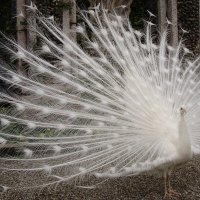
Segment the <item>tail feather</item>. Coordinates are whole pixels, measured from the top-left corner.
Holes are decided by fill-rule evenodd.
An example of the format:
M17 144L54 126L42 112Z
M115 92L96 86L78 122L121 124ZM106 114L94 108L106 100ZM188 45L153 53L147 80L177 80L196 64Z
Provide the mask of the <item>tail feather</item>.
M198 134L199 128L199 72L200 63L198 59L193 62L184 60L189 51L181 43L175 48L170 46L167 42L167 30L162 34L158 45L151 34L153 23L147 21L144 33L133 29L127 19L116 14L112 15L103 10L101 14L96 9L89 17L87 13L80 13L88 28L92 33L92 37L88 36L85 26L78 25L77 32L85 40L84 49L62 32L51 19L46 18L37 13L34 6L35 17L43 28L33 28L42 42L41 48L36 50L25 49L8 39L14 48L7 47L15 60L21 59L23 64L28 66L27 71L20 73L1 64L0 80L6 82L9 90L0 92L0 102L2 106L0 114L0 149L2 153L0 168L4 172L3 176L11 174L21 177L21 182L19 186L11 184L3 187L8 188L12 187L20 189L38 188L66 181L74 181L83 188L85 186L80 183L85 177L97 182L102 180L97 178L106 178L133 175L154 169L161 169L178 159L175 142L178 132L179 111L182 104L188 107L187 121L194 151L198 152L200 139ZM13 146L16 152L11 153L6 149ZM13 94L8 93L12 88ZM30 181L33 176L35 181Z

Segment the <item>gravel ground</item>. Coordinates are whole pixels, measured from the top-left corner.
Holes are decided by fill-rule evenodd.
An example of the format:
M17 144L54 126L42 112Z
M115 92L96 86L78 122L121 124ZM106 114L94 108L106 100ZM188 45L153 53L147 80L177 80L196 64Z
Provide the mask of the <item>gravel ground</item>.
M150 175L141 175L137 176L123 178L111 179L97 188L93 189L74 188L64 183L60 185L53 189L52 188L48 188L36 191L26 191L22 192L16 191L9 191L5 193L0 194L0 200L159 200L163 199L164 191L163 182L163 178ZM200 200L200 158L195 157L193 160L174 172L172 178L172 185L174 189L182 194L177 200Z

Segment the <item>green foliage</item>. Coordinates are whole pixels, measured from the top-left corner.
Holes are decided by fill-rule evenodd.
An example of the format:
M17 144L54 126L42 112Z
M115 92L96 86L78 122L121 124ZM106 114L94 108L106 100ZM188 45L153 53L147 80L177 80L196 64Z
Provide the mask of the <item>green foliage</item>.
M54 131L53 133L52 129L47 128L45 129L44 129L40 131L39 130L39 134L37 133L38 136L42 138L46 137L50 137L55 136Z
M148 14L147 10L151 12L155 15L157 16L158 14L158 9L157 0L150 0L152 1L146 0L134 0L132 5L131 8L130 20L134 28L139 29L143 29L144 27L144 20L149 20L149 12ZM156 20L158 19L153 19Z
M20 124L16 123L12 123L5 128L4 127L4 132L7 133L12 133L14 135L20 136L17 140L16 138L10 139L9 143L17 143L18 141L23 142L21 141L26 142L26 137L22 137L24 136L20 133L23 133L25 128L25 125ZM32 135L33 136L44 138L45 137L50 137L55 136L55 134L53 130L49 128L43 129L44 128L39 129L33 130ZM6 106L2 105L1 107L0 105L0 113L5 115L7 114L11 115L11 117L14 110L15 109L11 106ZM1 124L0 126L1 128Z
M57 1L57 7L58 9L63 10L63 9L66 10L71 10L73 6L73 2L69 1L70 2L66 2L63 0L59 0L61 1Z
M20 22L21 25L23 26L27 26L27 21L24 19L23 18Z
M16 15L15 10L13 6L13 1L11 0L1 0L0 3L0 30L6 33L8 33L13 32L14 34L15 28L16 18L13 17Z

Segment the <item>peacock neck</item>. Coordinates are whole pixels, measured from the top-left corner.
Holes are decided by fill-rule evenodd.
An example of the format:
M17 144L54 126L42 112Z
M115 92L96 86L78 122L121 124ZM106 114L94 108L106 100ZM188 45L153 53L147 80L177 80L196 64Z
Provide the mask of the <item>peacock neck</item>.
M178 129L179 134L178 137L178 143L177 148L180 155L183 159L190 159L192 156L191 147L191 143L188 131L187 124L185 119L185 115L183 112L180 117L180 119Z
M184 137L182 136L187 136L187 134L189 138L188 132L187 125L185 118L185 114L181 114L178 128L179 133L179 137L182 138Z

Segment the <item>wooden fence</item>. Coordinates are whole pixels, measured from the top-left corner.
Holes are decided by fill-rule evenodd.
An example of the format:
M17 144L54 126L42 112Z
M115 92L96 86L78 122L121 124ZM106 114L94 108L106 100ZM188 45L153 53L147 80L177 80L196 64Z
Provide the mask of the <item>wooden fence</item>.
M173 24L169 26L170 30L170 42L172 46L176 46L178 43L178 16L177 1L179 0L158 0L158 24L160 32L163 32L166 26L166 19L167 19ZM73 2L71 10L63 9L62 13L62 17L63 31L67 34L69 34L69 30L71 29L75 29L76 27L76 20L77 22L76 13L76 0L62 0L64 3ZM90 7L93 7L97 5L101 2L101 6L103 4L104 8L111 10L114 8L118 8L119 14L123 14L123 13L122 9L120 12L120 7L122 7L126 6L126 12L130 13L131 4L134 4L134 0L88 0L89 4L90 2ZM30 38L27 33L24 26L20 21L22 20L18 16L17 21L17 39L18 43L24 47L26 46L27 42L30 43ZM16 0L16 10L19 15L22 11L26 16L26 13L24 5L31 2L29 1L31 0ZM76 34L72 33L74 34L69 35L72 39L76 40ZM200 2L199 4L199 11L200 9ZM199 15L199 22L200 20L200 13ZM200 31L200 25L199 27L199 33Z

